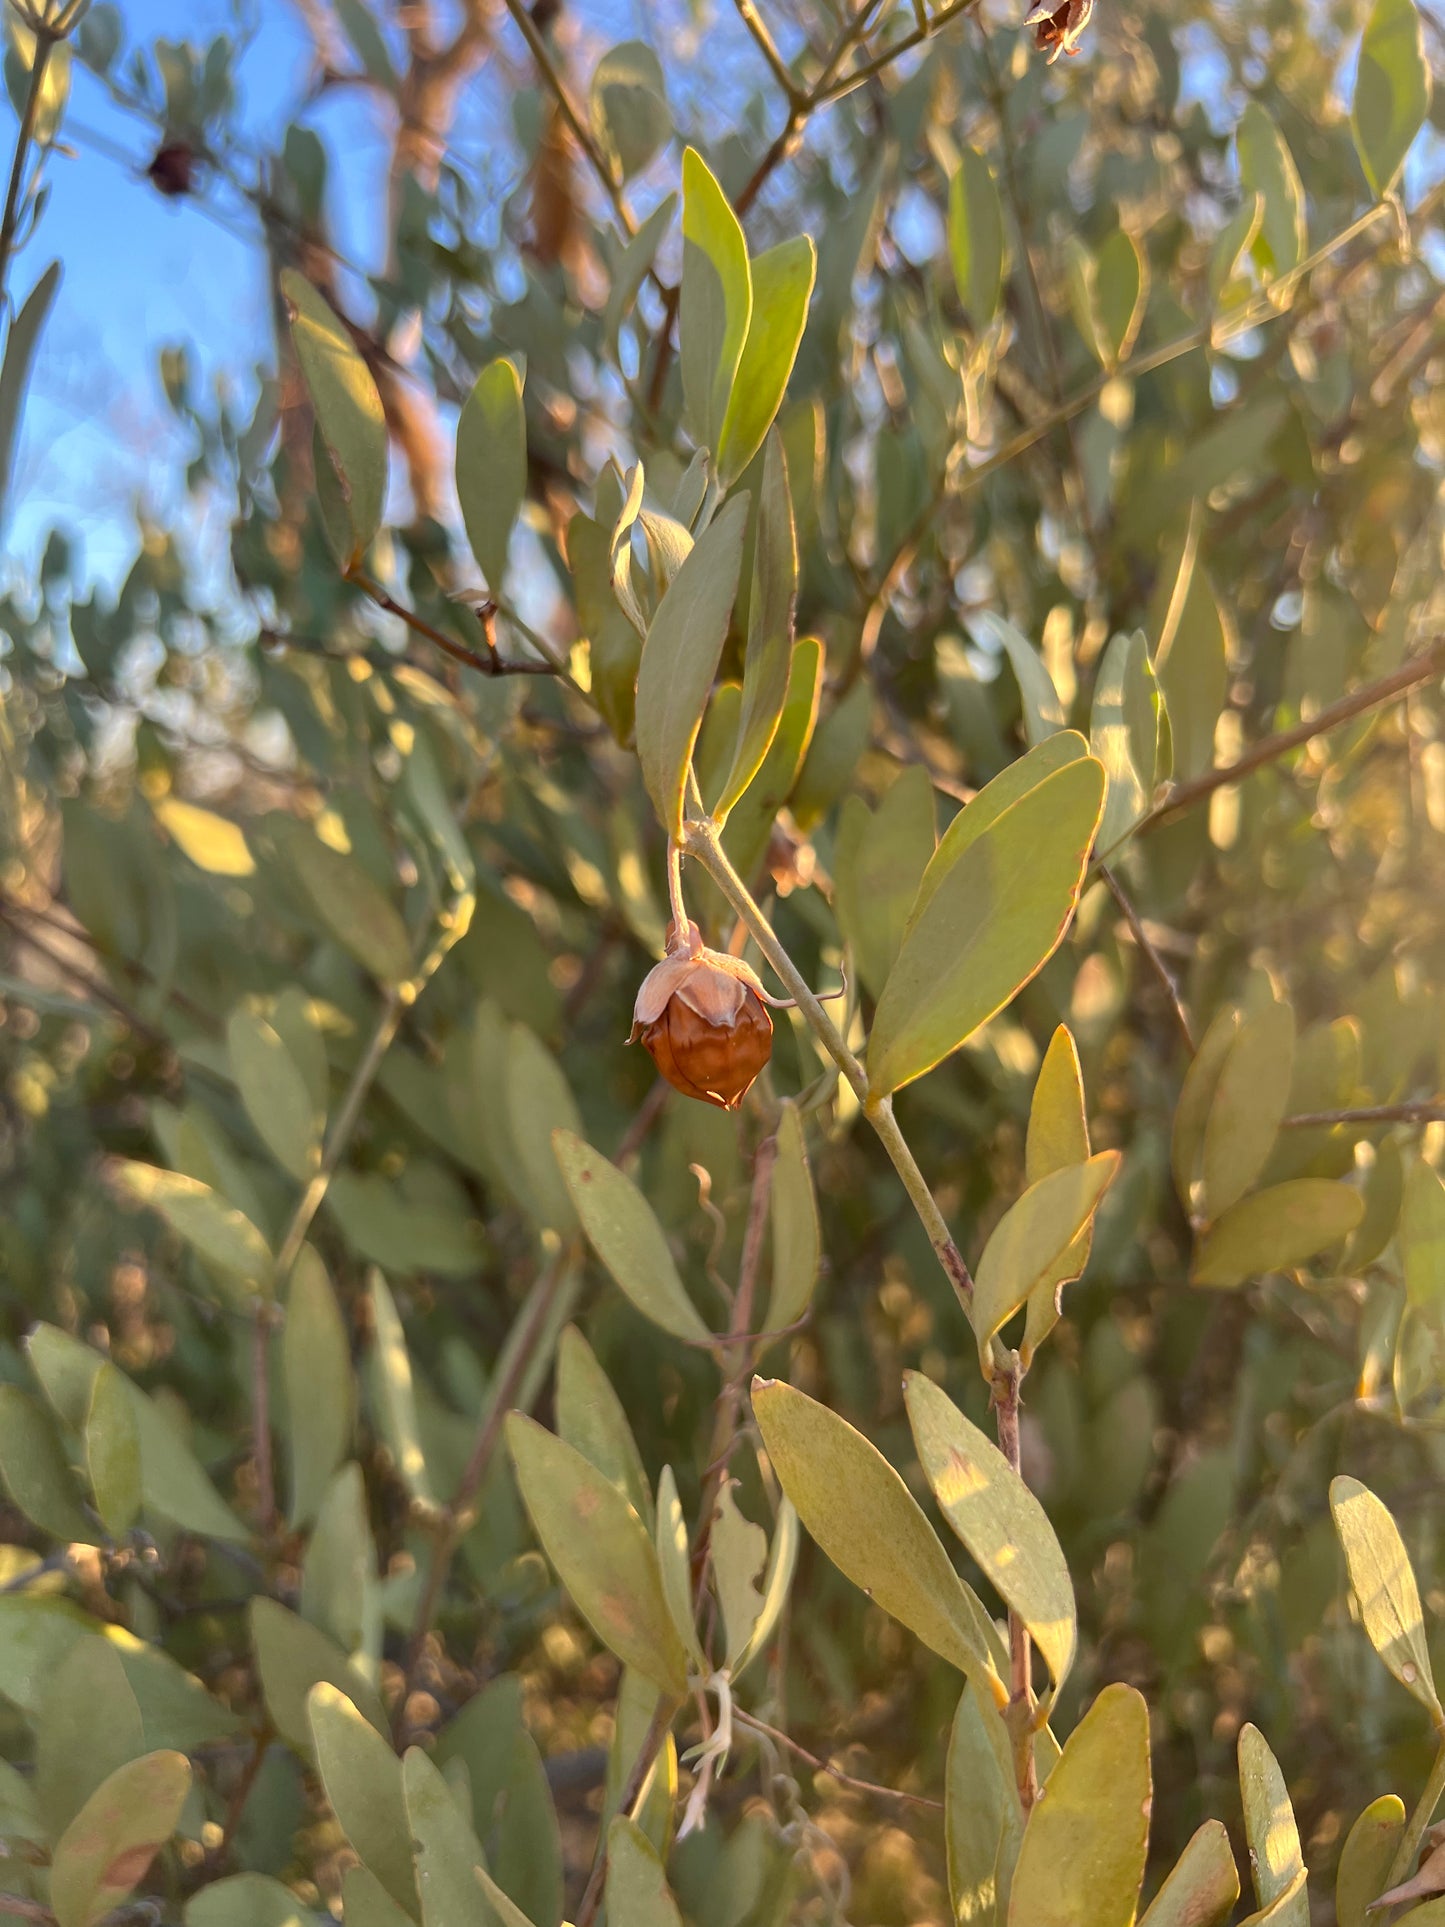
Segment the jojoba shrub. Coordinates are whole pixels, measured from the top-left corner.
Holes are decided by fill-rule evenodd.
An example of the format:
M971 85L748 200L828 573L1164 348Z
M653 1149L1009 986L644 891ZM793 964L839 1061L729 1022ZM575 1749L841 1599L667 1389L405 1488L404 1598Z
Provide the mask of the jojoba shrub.
M757 0L626 14L581 0L319 0L148 40L156 15L80 0L5 0L13 148L1 237L0 504L24 534L5 563L0 840L0 1914L49 1924L398 1927L1209 1927L1445 1920L1439 1558L1445 1366L1445 685L1442 157L1431 77L1443 23L1414 0L1069 0ZM36 543L33 410L88 262L59 187L97 161L96 114L141 134L124 190L176 225L225 221L265 292L253 381L212 380L203 325L160 357L173 473L110 574L87 563L81 511ZM114 311L139 326L150 270L141 221Z

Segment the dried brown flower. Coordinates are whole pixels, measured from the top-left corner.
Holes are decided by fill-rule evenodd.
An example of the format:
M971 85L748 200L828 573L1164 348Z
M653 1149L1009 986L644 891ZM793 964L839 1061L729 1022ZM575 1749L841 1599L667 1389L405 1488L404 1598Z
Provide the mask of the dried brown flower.
M729 1110L735 1110L772 1054L772 1022L766 1007L767 995L754 970L742 960L704 946L697 924L689 922L682 933L675 924L669 931L667 956L645 977L635 1003L631 1041L642 1041L665 1079L684 1094Z
M1048 55L1050 65L1062 54L1075 55L1078 51L1079 42L1092 16L1094 0L1064 0L1061 5L1045 0L1043 4L1035 6L1026 18L1025 25L1036 27L1036 47Z

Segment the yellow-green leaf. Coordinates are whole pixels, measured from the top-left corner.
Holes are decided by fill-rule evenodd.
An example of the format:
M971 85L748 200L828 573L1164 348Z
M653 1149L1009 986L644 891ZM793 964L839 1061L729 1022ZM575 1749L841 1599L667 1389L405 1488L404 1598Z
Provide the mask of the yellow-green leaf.
M689 146L683 155L683 263L680 303L680 359L683 388L691 428L697 441L717 453L735 380L746 342L752 313L752 283L745 237L730 203L700 155Z
M1304 193L1296 166L1287 143L1267 111L1256 101L1249 102L1238 126L1236 138L1241 184L1246 200L1254 192L1263 197L1262 221L1252 247L1261 272L1271 280L1295 269L1304 257L1307 241Z
M807 1157L805 1132L800 1111L794 1101L783 1100L777 1132L777 1155L773 1170L770 1199L772 1278L766 1330L781 1331L793 1325L808 1307L817 1280L821 1240L817 1203Z
M1077 1641L1076 1609L1068 1565L1043 1507L999 1449L923 1374L911 1371L904 1373L905 1402L920 1462L944 1516L1008 1605L1021 1616L1058 1686L1073 1663Z
M1298 1829L1284 1779L1275 1756L1257 1728L1247 1723L1241 1730L1238 1743L1238 1764L1246 1834L1256 1895L1261 1912L1277 1907L1280 1927L1309 1927L1310 1915Z
M1414 1306L1438 1315L1445 1306L1445 1185L1436 1171L1421 1158L1414 1159L1404 1179L1399 1218L1398 1239L1407 1297Z
M996 1678L996 1660L1001 1656L997 1634L977 1597L961 1582L935 1532L899 1475L870 1442L837 1414L783 1382L753 1379L752 1405L773 1469L806 1530L843 1574L934 1651L968 1675Z
M662 1592L668 1615L679 1638L699 1673L706 1674L706 1663L694 1618L688 1533L671 1466L664 1466L658 1481L655 1544Z
M308 1697L320 1681L337 1690L377 1733L385 1737L389 1732L386 1714L374 1688L341 1647L318 1628L273 1600L258 1596L251 1600L250 1616L252 1644L267 1710L279 1735L299 1752L309 1754L312 1732L308 1717Z
M983 1374L988 1378L991 1339L1048 1279L1057 1290L1059 1263L1085 1232L1120 1165L1119 1152L1098 1153L1083 1164L1067 1166L1030 1186L993 1229L977 1269L971 1313Z
M945 1778L945 1839L950 1897L958 1927L997 1927L999 1899L1006 1901L1007 1875L1016 1857L1024 1823L1014 1778L1015 1770L1008 1733L991 1699L970 1680L962 1692L951 1731Z
M1142 1696L1133 1687L1113 1683L1100 1693L1067 1741L1026 1824L1011 1887L1008 1927L1132 1927L1145 1865L1152 1798L1148 1710Z
M155 816L187 858L201 870L223 877L245 877L254 873L255 865L243 831L239 825L215 813L172 796L166 796L152 805Z
M1393 1517L1379 1498L1356 1479L1343 1476L1333 1479L1330 1489L1331 1509L1365 1632L1389 1671L1439 1720L1441 1709L1433 1679L1418 1587L1407 1551Z
M574 1449L516 1411L507 1420L507 1435L519 1488L541 1544L574 1603L603 1644L662 1690L680 1699L686 1687L687 1658L665 1601L656 1551L640 1516L609 1480Z
M1073 916L1104 798L1104 771L1094 759L1084 755L1047 775L999 813L987 787L954 821L925 873L898 954L879 1002L868 1050L869 1081L874 1093L892 1092L930 1069L1012 999L1054 953ZM1061 732L1023 759L1068 756L1072 732ZM976 832L968 822L979 811Z
M1065 1025L1057 1026L1036 1079L1028 1124L1025 1157L1025 1180L1029 1186L1065 1167L1085 1163L1091 1154L1080 1063L1074 1039ZM1093 1241L1091 1222L1029 1296L1022 1356L1029 1362L1059 1319L1062 1285L1083 1275Z
M625 1409L590 1345L576 1325L568 1325L562 1332L558 1350L555 1402L558 1435L600 1470L637 1511L650 1532L653 1528L654 1512L652 1494Z
M742 694L733 763L713 811L722 821L758 774L777 731L788 693L798 572L797 545L786 464L781 438L775 431L769 434L764 459L757 521Z
M632 1180L573 1132L559 1129L552 1138L556 1159L583 1228L599 1259L634 1306L662 1329L690 1342L705 1342L711 1334L685 1291L662 1228L646 1199Z
M272 1254L256 1225L209 1187L197 1180L136 1161L121 1160L116 1171L124 1190L136 1201L157 1211L208 1263L256 1294L269 1297L274 1283Z
M102 1782L56 1844L51 1870L50 1904L60 1927L89 1927L117 1906L143 1878L156 1854L174 1832L191 1785L191 1768L182 1753L160 1750L123 1765Z
M1365 1808L1356 1819L1346 1839L1337 1868L1335 1898L1337 1927L1371 1927L1371 1906L1386 1889L1389 1873L1405 1829L1405 1806L1397 1795L1382 1795Z
M1430 109L1431 81L1423 44L1422 19L1415 0L1377 0L1367 21L1360 49L1351 122L1357 150L1371 191L1380 198L1394 188L1409 150Z
M1200 1208L1207 1219L1217 1219L1240 1199L1268 1162L1288 1100L1295 1051L1296 1029L1293 1011L1287 1003L1272 1000L1245 1015L1228 1043L1214 1087L1203 1134Z
M13 1502L32 1523L62 1542L94 1543L101 1537L82 1509L78 1487L50 1414L18 1386L0 1384L0 1477Z
M324 1118L316 1107L306 1079L279 1033L267 1020L248 1009L237 1008L227 1024L227 1051L232 1073L246 1113L259 1137L286 1171L296 1179L306 1180L319 1162Z
M332 1812L354 1851L396 1904L416 1919L419 1912L409 1821L404 1800L401 1763L385 1737L366 1719L349 1696L325 1680L311 1688L306 1701L315 1760Z
M120 1538L134 1523L142 1502L140 1430L131 1394L118 1368L105 1362L96 1374L85 1421L84 1444L86 1471L97 1511L112 1538Z
M1246 1196L1221 1217L1197 1244L1191 1276L1194 1284L1228 1288L1269 1272L1291 1269L1341 1241L1355 1229L1364 1213L1362 1194L1340 1181L1298 1178Z
M527 475L526 431L521 377L514 362L504 357L490 362L480 373L458 417L456 449L456 488L469 543L490 591L496 596L502 592L510 538L525 495Z
M719 481L725 488L739 477L762 445L782 403L803 334L816 271L816 250L810 237L799 234L760 254L750 265L751 303L748 331L717 444Z
M608 1828L608 1865L606 1896L609 1920L631 1927L682 1927L682 1917L667 1884L664 1868L655 1848L630 1817L618 1814Z
M731 499L693 547L668 588L651 622L639 665L636 700L636 741L644 778L660 820L671 836L680 836L687 771L726 635L737 586L748 510L746 495Z
M383 405L375 382L349 332L324 298L297 270L285 269L279 283L289 311L293 341L322 435L346 503L352 538L347 564L358 563L381 525L387 480L388 437Z
M1138 1927L1223 1927L1232 1914L1240 1892L1238 1873L1226 1828L1217 1820L1209 1820L1194 1833L1140 1922Z
M948 242L955 287L974 334L981 334L995 319L1002 287L1005 243L1001 202L988 162L975 149L965 146L959 153L959 164L949 180L948 217Z
M846 799L841 813L834 868L835 914L864 986L875 999L881 997L898 953L922 877L935 852L936 836L932 779L925 769L913 765L897 775L874 812L856 795Z

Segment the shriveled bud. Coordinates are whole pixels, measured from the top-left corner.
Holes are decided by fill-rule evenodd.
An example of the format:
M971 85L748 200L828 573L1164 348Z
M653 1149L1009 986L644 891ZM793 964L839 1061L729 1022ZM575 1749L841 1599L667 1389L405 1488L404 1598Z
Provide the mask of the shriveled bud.
M772 1053L772 1026L761 982L748 963L704 946L697 924L689 923L683 933L674 925L669 931L667 956L645 978L637 996L630 1041L642 1041L664 1078L683 1094L729 1110L736 1109Z
M1035 6L1026 18L1026 25L1036 27L1036 47L1047 54L1051 65L1061 54L1074 55L1093 11L1094 0L1044 0L1043 4Z

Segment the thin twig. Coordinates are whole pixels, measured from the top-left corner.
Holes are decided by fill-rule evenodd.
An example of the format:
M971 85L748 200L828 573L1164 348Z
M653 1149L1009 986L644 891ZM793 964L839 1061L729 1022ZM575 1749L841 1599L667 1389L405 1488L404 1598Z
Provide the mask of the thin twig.
M1102 863L1100 872L1127 924L1134 940L1164 991L1191 1055L1196 1050L1196 1044L1189 1017L1174 979L1157 947L1149 935L1141 917L1110 866Z
M606 159L572 101L541 34L522 0L504 0L507 10L525 40L542 77L573 135L608 197L619 227L628 240L635 236L636 227L621 189Z
M935 1812L944 1812L944 1804L932 1798L868 1781L846 1773L829 1761L819 1757L789 1735L735 1705L732 1712L735 1722L763 1734L776 1744L803 1759L816 1770L838 1783L868 1796L885 1799Z
M35 50L29 85L15 147L3 215L0 221L0 302L3 302L9 264L18 225L20 200L26 161L33 138L43 91L46 72L55 42L51 34L38 27L35 31Z
M659 1697L653 1716L623 1788L616 1810L619 1814L631 1814L670 1730L676 1710L675 1703L665 1694ZM587 1885L576 1916L575 1927L593 1927L602 1900L608 1862L607 1832L605 1826L600 1835Z
M48 1909L39 1903L13 1894L0 1893L0 1914L48 1923L55 1923L56 1916Z
M1445 1097L1407 1102L1296 1114L1284 1117L1280 1128L1329 1128L1354 1125L1369 1126L1399 1122L1425 1124L1445 1120Z
M760 14L753 0L734 0L737 11L791 105L803 98L793 76L777 47L770 30Z
M1231 763L1216 768L1174 788L1136 827L1136 834L1151 829L1232 784L1362 714L1380 706L1445 672L1445 637L1440 638L1385 676L1365 685L1318 711L1309 721L1262 739Z
M463 645L398 601L380 585L360 571L349 571L347 578L380 608L404 622L407 626L430 641L451 658L485 676L535 675L552 677L565 673L549 660L535 662L503 659L493 650L483 655Z

